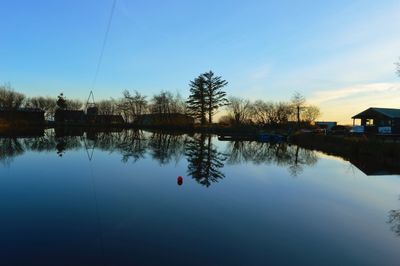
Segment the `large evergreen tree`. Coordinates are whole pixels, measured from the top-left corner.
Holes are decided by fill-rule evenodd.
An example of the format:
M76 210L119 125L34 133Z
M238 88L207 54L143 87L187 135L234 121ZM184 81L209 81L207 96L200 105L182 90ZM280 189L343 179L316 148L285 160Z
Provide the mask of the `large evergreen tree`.
M190 93L191 93L187 102L188 108L191 114L200 120L203 126L206 122L206 115L208 115L208 122L212 124L212 117L217 109L228 104L228 100L226 98L226 92L222 91L222 88L226 86L228 82L224 80L219 76L215 76L213 72L209 71L199 76L194 80L190 82Z
M226 93L222 89L229 83L225 80L224 80L219 76L215 76L213 72L209 71L202 75L205 81L206 91L207 92L206 99L207 106L208 118L210 125L212 122L212 117L218 108L224 106L228 105L229 102L226 98Z
M206 124L206 93L205 82L204 77L201 75L194 80L190 82L190 93L191 93L187 102L187 106L189 113L195 117L195 118L200 119L202 125Z

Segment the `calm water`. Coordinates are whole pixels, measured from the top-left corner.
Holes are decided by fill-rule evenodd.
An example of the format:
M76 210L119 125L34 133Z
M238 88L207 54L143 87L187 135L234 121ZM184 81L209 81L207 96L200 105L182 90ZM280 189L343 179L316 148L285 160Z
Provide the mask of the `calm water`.
M203 135L171 135L147 132L127 131L116 133L104 133L60 132L47 131L44 136L27 138L0 138L0 265L271 265L400 265L400 176L392 175L368 176L350 163L338 158L284 144L267 144L251 142L221 142L215 137ZM183 183L178 185L177 176L183 176Z

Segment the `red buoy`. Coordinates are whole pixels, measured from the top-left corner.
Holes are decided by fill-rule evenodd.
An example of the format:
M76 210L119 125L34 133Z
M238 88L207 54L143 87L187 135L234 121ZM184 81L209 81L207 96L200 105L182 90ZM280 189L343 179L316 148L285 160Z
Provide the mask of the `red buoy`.
M177 183L180 187L183 183L183 177L182 176L178 176L177 181Z

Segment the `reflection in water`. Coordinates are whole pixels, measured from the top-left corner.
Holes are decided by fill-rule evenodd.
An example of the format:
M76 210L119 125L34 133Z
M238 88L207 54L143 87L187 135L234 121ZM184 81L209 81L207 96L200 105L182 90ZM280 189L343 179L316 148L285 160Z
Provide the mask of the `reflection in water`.
M151 135L149 139L149 143L148 148L150 151L152 158L158 161L162 165L168 164L172 159L176 162L180 161L181 158L185 151L185 139L184 135L180 135L166 134L160 132L156 132Z
M0 140L0 160L4 165L8 165L12 162L14 157L21 155L24 153L24 148L22 144L18 139L10 138L3 138L1 139Z
M388 219L387 223L391 225L391 230L399 236L400 236L400 210L392 210L390 211L389 212ZM400 198L399 199L400 201Z
M116 153L122 156L122 163L135 162L149 156L161 165L166 165L172 162L176 163L184 159L188 161L187 173L200 184L207 187L226 177L222 171L225 162L231 165L251 162L255 164L272 164L288 168L291 175L296 176L302 173L304 167L314 165L318 160L316 154L312 151L289 145L285 143L266 143L242 141L228 142L224 152L220 152L214 143L211 135L197 134L191 136L183 134L167 134L160 132L147 132L139 130L126 130L119 132L86 132L81 129L74 129L73 131L47 130L43 136L28 138L0 138L0 161L7 164L11 163L13 158L22 154L26 151L47 152L55 152L58 156L62 157L72 150L86 150L89 160L91 160L95 150L106 151L110 153Z
M227 154L229 154L228 163L231 164L237 164L251 162L257 164L274 164L279 166L288 167L289 171L292 176L297 176L301 174L305 166L311 166L317 163L318 157L314 151L304 149L297 146L292 146L285 143L272 143L250 142L236 141L228 143L228 149Z
M217 182L225 177L225 176L221 171L224 165L223 163L226 159L225 155L217 151L217 148L212 144L212 140L210 135L207 136L202 134L196 136L192 139L187 142L186 147L186 153L188 164L188 175L193 177L199 184L209 187L212 183Z

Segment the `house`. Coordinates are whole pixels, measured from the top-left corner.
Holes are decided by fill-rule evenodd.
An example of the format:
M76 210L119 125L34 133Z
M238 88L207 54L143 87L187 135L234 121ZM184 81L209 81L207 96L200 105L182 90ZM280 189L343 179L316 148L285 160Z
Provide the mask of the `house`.
M356 119L361 121L360 125L364 127L364 133L381 134L400 134L400 109L384 108L380 108L372 107L352 117L353 121L353 126L357 125L356 124Z
M55 120L56 124L73 125L85 126L89 125L102 126L109 126L124 125L124 118L120 115L101 115L97 114L97 108L88 109L86 114L81 110L64 110L58 109L55 113Z
M16 126L23 126L40 125L44 125L45 123L44 111L40 109L32 108L21 108L19 109L0 109L0 125L9 126L11 125Z
M115 125L123 125L125 122L122 116L120 115L96 115L94 118L94 124L99 125L106 125L110 126Z
M57 109L55 113L55 122L59 124L84 124L86 121L86 116L83 110L67 110Z
M193 127L194 123L194 118L190 116L184 114L176 113L173 113L169 114L144 114L139 116L135 118L134 124L142 126L161 126L182 127Z

